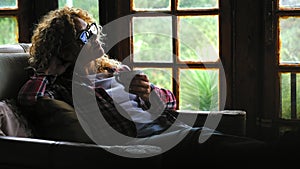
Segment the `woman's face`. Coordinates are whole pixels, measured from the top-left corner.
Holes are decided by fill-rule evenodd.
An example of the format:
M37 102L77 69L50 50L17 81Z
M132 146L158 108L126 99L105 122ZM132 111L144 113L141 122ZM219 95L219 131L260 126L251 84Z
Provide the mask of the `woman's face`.
M80 56L83 52L84 54L84 58L89 61L85 61L88 62L89 62L98 58L104 54L104 51L97 37L97 35L94 35L90 38L89 39L87 44L83 44L79 39L76 41L78 43L78 47L79 47L81 51L83 50L85 51L87 50L87 46L90 46L89 51L90 52L84 52L77 51L76 54L77 52ZM74 19L75 27L77 34L82 32L83 30L87 30L89 26L83 19L77 17L75 18ZM78 57L79 56L75 55L77 57L67 59L68 61L73 62L75 63ZM69 50L75 50L73 49L66 49Z

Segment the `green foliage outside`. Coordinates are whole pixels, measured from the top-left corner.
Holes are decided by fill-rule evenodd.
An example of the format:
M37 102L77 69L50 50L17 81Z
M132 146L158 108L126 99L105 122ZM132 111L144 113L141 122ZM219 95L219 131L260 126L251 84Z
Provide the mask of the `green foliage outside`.
M199 70L191 69L189 70L182 70L180 73L180 105L179 109L192 110L201 110L206 111L219 110L219 103L218 99L219 87L218 88L219 81L219 77L218 70L213 70L207 69L203 70L201 69Z
M217 7L218 0L179 0L179 7L182 8L194 8L198 7L202 8L207 7L205 8L212 7Z
M291 73L283 73L280 75L281 81L281 112L282 110L281 117L284 119L291 119ZM300 115L300 92L296 92L297 106L296 105L297 112L297 116L299 119ZM299 91L300 89L300 74L298 74L296 75L297 83L296 90Z
M280 38L281 42L280 55L280 62L300 63L300 57L299 52L300 54L300 49L298 45L297 44L299 40L300 34L300 28L299 30L300 24L300 18L298 17L290 17L288 18L280 19Z
M0 44L14 44L18 42L18 27L16 18L12 17L0 17ZM16 0L1 0L0 3L0 7L16 7Z
M133 18L133 24L134 36L133 40L134 44L134 61L137 62L143 61L144 62L172 62L172 18L169 16L162 17L137 17Z
M170 0L134 0L134 7L138 9L149 9L153 10L158 9L170 9L171 4ZM198 8L209 7L217 7L218 0L179 0L179 8L195 8L200 7Z
M72 2L73 7L78 7L88 11L99 24L100 19L99 21L99 13L98 0L70 0L72 1L68 0L59 0L59 8L61 8L69 3L67 3L68 1Z
M291 117L291 101L289 96L291 96L290 76L290 73L286 73L288 74L281 74L281 104L282 118L286 119L290 119Z
M14 44L18 42L18 29L17 22L16 18L12 17L0 17L0 44Z
M17 0L1 0L0 3L0 7L16 7L17 2L15 1Z
M133 2L135 8L146 9L165 9L170 7L170 3L169 0L134 0L134 4Z
M180 17L179 22L179 44L180 50L179 52L180 60L187 61L200 61L204 62L215 61L219 58L219 37L218 32L219 34L218 16L216 15L210 15L208 16L198 16L184 17Z

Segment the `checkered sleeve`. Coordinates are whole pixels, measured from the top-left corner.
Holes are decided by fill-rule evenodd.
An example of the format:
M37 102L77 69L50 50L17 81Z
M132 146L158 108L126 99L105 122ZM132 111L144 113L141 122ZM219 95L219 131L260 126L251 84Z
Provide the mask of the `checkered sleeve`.
M151 85L151 90L155 92L162 102L166 105L166 109L175 110L176 110L176 108L177 104L175 95L169 90L168 89L160 88L152 84ZM148 102L144 102L140 99L139 101L140 105L143 109L148 109L150 107L150 103Z
M46 90L46 87L49 82L47 76L33 76L23 85L18 94L18 103L23 106L30 106L34 104L40 96L41 97L47 96L51 98L53 97L51 93Z

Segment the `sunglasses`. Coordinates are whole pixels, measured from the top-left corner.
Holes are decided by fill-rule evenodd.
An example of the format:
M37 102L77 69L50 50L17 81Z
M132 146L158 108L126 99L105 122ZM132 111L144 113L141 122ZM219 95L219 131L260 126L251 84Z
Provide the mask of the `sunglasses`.
M86 44L92 35L97 35L98 33L98 27L96 23L91 23L93 24L88 25L86 29L80 31L78 35L78 40L79 40L84 44Z

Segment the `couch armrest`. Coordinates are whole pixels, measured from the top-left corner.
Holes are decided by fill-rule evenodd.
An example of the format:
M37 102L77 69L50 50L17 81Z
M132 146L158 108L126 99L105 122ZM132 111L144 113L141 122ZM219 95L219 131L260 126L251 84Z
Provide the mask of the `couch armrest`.
M0 45L0 53L28 53L29 51L30 45L31 47L31 43L19 43L17 44L6 44Z
M209 114L212 113L217 113L221 115L221 119L218 124L216 130L227 134L231 134L241 136L245 136L246 134L246 113L245 111L237 110L233 110L213 111L198 111L182 110L178 110L178 111L182 116L183 114L183 121L190 125L197 127L203 127L205 123ZM195 123L191 125L191 121L195 121ZM195 120L190 120L192 119L197 119Z

